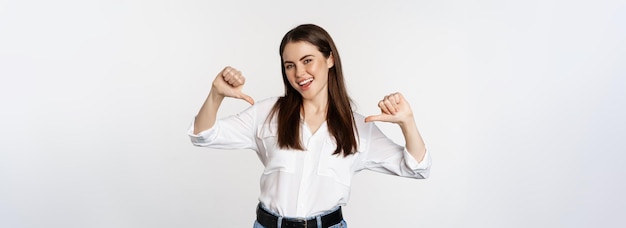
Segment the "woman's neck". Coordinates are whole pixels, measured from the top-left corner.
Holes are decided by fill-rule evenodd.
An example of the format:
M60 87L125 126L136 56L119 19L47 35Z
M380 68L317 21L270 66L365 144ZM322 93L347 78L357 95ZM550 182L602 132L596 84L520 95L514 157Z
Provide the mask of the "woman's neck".
M303 104L301 112L301 117L305 120L306 125L309 129L311 134L315 134L317 131L326 120L327 118L327 114L328 102L327 100L315 102L308 100L303 100Z
M328 100L324 98L319 97L319 98L311 100L307 99L305 99L304 98L302 108L303 106L303 114L309 113L310 114L326 114L328 106Z

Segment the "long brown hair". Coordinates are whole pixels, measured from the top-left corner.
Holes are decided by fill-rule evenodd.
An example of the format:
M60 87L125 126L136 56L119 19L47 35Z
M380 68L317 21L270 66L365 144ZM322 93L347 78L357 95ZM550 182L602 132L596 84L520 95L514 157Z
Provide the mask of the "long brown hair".
M316 46L325 58L330 58L331 52L334 59L334 66L329 69L328 76L328 106L326 117L330 134L335 140L337 147L333 154L335 155L342 154L344 157L355 153L357 149L357 134L355 121L353 115L351 100L347 92L342 71L340 57L334 42L328 33L322 28L316 25L310 24L302 24L286 33L281 42L279 50L279 54L281 57L281 68L285 91L284 96L280 97L273 107L269 119L277 115L278 130L277 134L278 138L278 145L282 148L304 150L300 137L300 113L302 106L303 99L300 93L292 87L288 80L285 70L282 55L285 47L287 43L304 41Z

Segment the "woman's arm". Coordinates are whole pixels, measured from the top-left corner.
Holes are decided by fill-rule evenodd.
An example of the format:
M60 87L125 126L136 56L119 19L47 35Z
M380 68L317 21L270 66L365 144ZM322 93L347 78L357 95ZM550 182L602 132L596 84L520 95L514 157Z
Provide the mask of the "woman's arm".
M416 161L421 162L425 155L426 151L425 144L416 126L416 124L413 118L409 119L411 120L404 123L398 123L403 133L406 143L405 147L409 153L413 156Z
M384 97L384 99L379 102L378 105L381 110L381 114L377 115L369 116L364 120L367 122L376 121L391 122L399 125L403 133L405 139L406 145L405 144L406 149L417 162L421 162L426 154L426 150L424 142L417 128L413 115L412 109L408 103L400 93L394 93Z
M225 97L231 97L246 100L249 104L254 104L254 100L249 96L243 93L242 90L245 80L241 72L231 67L225 67L215 78L208 96L194 120L194 129L193 133L197 134L212 127L215 123L217 115L217 112L222 102Z

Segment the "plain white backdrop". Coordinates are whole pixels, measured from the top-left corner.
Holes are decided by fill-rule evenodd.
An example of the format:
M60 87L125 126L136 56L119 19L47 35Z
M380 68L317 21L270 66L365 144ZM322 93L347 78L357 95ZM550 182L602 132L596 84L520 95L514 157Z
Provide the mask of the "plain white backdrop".
M262 167L253 151L223 151L193 147L185 133L209 90L211 81L224 66L231 65L241 70L248 79L244 91L258 100L283 94L277 45L285 32L301 23L315 23L327 29L338 45L350 93L364 116L378 113L376 103L385 95L399 90L411 102L419 127L434 159L430 180L414 180L367 172L354 176L351 201L343 210L350 227L622 227L626 210L626 169L624 165L626 146L626 1L340 1L123 1L2 1L0 10L0 227L14 228L49 227L103 228L176 227L252 227ZM248 105L241 100L226 100L219 114L223 116L239 112ZM399 128L390 124L378 124L386 134L403 144Z

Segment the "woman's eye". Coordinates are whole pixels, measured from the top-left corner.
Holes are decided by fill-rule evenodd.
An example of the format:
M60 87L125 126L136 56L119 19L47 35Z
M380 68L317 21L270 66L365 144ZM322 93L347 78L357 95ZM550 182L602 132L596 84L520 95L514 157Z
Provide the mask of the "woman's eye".
M285 69L290 69L294 66L290 64L288 65L287 66L286 64Z
M304 62L304 64L306 64L312 61L311 59L306 59L302 62Z

